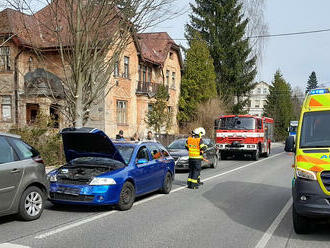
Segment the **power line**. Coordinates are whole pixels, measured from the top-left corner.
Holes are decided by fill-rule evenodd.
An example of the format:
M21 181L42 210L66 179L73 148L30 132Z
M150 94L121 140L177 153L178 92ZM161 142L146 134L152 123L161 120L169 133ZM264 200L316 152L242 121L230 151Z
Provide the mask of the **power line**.
M247 39L264 38L278 37L291 36L301 35L319 33L326 32L330 32L330 28L326 29L312 30L308 31L294 32L287 33L271 34L262 35L250 36L246 37ZM163 38L149 37L145 39L155 39L164 40L168 40L173 39L171 40L185 41L189 39L184 38ZM191 38L191 40L195 39L196 38Z

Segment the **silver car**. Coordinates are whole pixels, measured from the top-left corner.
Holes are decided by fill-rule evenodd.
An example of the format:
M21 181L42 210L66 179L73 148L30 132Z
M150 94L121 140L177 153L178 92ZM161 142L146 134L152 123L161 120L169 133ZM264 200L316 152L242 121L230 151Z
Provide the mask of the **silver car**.
M44 164L38 152L33 148L21 140L19 136L8 134L0 133L0 216L18 213L21 218L28 221L38 219L43 211L47 194L47 183Z

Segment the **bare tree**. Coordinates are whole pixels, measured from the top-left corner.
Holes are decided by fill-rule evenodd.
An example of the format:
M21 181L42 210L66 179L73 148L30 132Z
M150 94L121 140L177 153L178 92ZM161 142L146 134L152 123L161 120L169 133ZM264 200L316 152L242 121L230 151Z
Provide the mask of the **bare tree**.
M22 15L20 21L22 25L21 32L27 34L24 39L28 39L30 47L40 60L47 60L46 54L51 50L57 53L60 58L60 63L55 64L62 70L61 80L64 96L64 103L65 107L61 110L73 126L83 126L89 118L89 114L98 103L102 101L114 85L110 80L117 62L121 58L122 53L129 43L134 42L134 34L142 31L177 14L171 8L173 1L169 0L38 0L6 0L11 7L28 15ZM52 98L57 101L56 94L51 94ZM39 6L46 6L37 12Z
M249 21L246 30L246 37L254 37L250 39L250 45L252 49L251 57L256 56L258 61L256 62L260 65L262 62L262 56L265 43L265 38L261 37L255 37L258 36L263 36L268 34L268 26L265 21L264 14L265 4L265 0L241 0L243 7L242 11Z

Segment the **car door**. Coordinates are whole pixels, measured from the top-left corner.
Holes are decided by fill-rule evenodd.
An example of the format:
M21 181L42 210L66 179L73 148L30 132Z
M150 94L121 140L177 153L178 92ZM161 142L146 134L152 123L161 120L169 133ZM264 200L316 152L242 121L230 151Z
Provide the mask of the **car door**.
M13 148L8 142L6 138L0 135L0 212L7 211L11 206L19 188L22 177L24 170L20 161L18 161L18 156Z
M210 140L206 140L208 141L207 144L207 149L206 149L204 157L210 162L212 162L213 161L215 156L217 156L217 154L215 144L213 140L211 138ZM204 160L203 163L207 164Z
M147 146L150 151L152 159L151 162L151 174L152 174L151 178L152 186L153 190L158 189L162 186L163 182L164 172L165 169L164 158L159 148L156 143L151 143L147 145Z
M143 147L140 147L137 153L135 161L136 163L136 167L133 172L132 171L135 180L136 186L136 191L138 195L141 194L147 193L151 191L152 191L152 177L151 166L153 163L150 158L149 150L148 150L146 146L141 146ZM139 165L138 160L142 160L143 159L147 162Z

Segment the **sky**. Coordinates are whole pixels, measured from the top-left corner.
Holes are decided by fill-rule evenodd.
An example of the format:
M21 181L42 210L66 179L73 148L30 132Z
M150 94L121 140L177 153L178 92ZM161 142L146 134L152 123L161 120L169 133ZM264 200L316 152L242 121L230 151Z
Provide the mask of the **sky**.
M319 83L324 83L330 87L330 32L293 36L266 38L265 43L265 48L263 52L262 64L258 68L258 74L255 80L271 83L275 72L278 68L282 73L284 78L294 87L298 86L302 89L305 89L308 78L312 71L316 72ZM268 33L271 34L286 33L324 29L330 28L330 0L266 0L265 18L269 28ZM177 8L186 10L184 14L174 19L163 23L152 29L152 31L165 31L169 33L172 38L177 39L184 38L184 26L189 20L189 15L190 11L189 4L193 0L178 0L175 4ZM175 40L179 44L186 45L185 41Z

